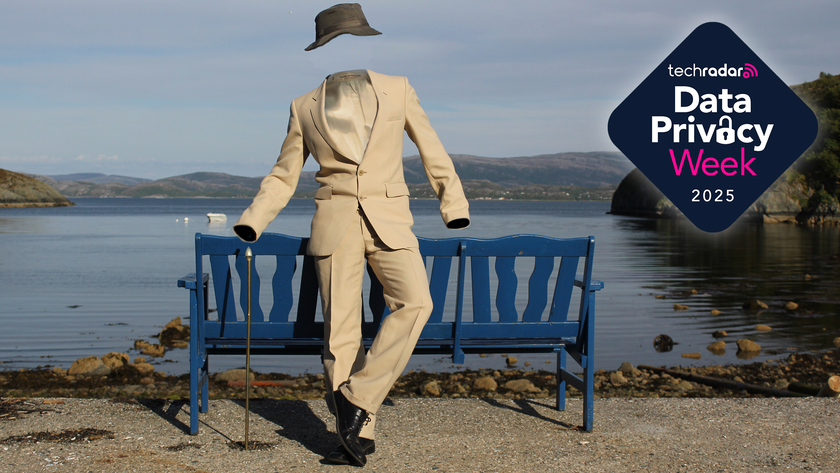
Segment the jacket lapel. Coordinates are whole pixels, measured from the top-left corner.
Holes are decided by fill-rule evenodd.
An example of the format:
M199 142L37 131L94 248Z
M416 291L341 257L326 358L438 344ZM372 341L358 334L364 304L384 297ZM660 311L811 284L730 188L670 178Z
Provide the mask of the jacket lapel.
M367 70L377 101L377 111L371 131L371 135L365 151L365 156L369 150L375 149L379 138L383 132L387 119L390 115L390 102L384 81L380 74Z
M349 160L348 155L348 151L343 145L344 140L337 140L329 128L325 111L325 97L327 80L325 79L320 87L312 97L314 103L310 110L311 115L314 125L322 137L333 150L344 158Z
M314 103L310 110L311 115L314 125L323 138L331 148L343 157L347 158L349 150L345 148L344 140L337 140L328 126L325 108L326 78L312 97ZM388 116L389 104L388 95L385 89L385 82L378 73L367 70L377 102L377 111L372 128L370 138L365 151L375 148L376 142L381 134Z

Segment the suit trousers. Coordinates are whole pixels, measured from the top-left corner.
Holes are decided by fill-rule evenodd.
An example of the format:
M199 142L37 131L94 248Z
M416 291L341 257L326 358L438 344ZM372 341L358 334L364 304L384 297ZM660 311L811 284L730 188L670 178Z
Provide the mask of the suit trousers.
M358 208L357 217L333 255L315 258L325 324L324 368L328 391L328 404L332 405L332 391L340 389L350 402L371 414L372 420L360 433L360 437L373 439L376 412L409 360L422 330L432 311L432 303L425 266L418 248L390 249L381 242L362 211ZM371 347L366 355L362 341L362 287L366 259L383 286L384 299L391 312L383 321Z

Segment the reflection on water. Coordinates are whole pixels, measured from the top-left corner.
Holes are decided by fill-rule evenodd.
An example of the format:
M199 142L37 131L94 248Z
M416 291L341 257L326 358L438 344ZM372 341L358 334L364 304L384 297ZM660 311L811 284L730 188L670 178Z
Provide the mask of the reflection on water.
M731 361L736 349L735 340L748 337L764 347L762 358L795 350L822 350L832 347L832 340L840 334L840 234L837 227L808 228L782 224L766 225L743 223L719 234L705 234L686 221L629 219L616 219L615 226L627 241L628 258L634 261L634 276L643 280L644 296L665 298L654 300L658 306L651 324L661 324L679 335L670 334L677 342L688 341L684 347L674 347L676 353L701 352L706 359ZM709 335L716 330L727 330L727 356L715 357L704 348L715 340ZM757 299L768 305L767 309L755 310L743 309L750 299ZM769 325L773 329L768 332L755 331L757 324ZM687 305L687 310L674 311L673 304ZM674 364L687 361L674 358ZM720 315L712 315L712 310L718 311Z
M472 226L463 231L446 230L442 223L437 201L412 201L416 234L431 237L471 236L484 238L531 232L561 238L595 235L596 251L593 277L605 281L606 288L598 293L596 305L596 367L614 369L623 361L670 366L737 363L735 340L749 337L764 347L758 360L777 357L792 350L819 351L831 347L833 338L840 336L840 227L811 228L782 225L739 224L720 234L704 234L685 221L650 220L606 215L610 203L471 201ZM173 317L188 315L188 294L174 282L194 270L194 233L233 235L231 227L250 200L244 199L76 199L77 207L54 209L0 209L0 350L0 368L32 367L49 363L68 367L76 358L128 350L136 339L148 339ZM311 200L295 200L272 223L266 231L307 236L314 206ZM319 357L256 357L252 365L260 371L318 371ZM175 373L187 372L188 350L170 350L160 370ZM711 335L715 330L727 330L725 354L717 356L705 348L715 340ZM503 367L502 357L467 357L467 367ZM667 334L676 342L671 352L657 353L652 342L658 334ZM212 371L245 364L235 357L216 357L212 362ZM517 357L533 363L532 368L554 369L551 358L535 355ZM448 369L451 365L414 357L410 368ZM758 299L769 305L767 310L751 311L741 308L748 299ZM207 212L227 213L228 223L207 223ZM703 358L697 361L681 358L682 353L699 352ZM768 333L755 331L757 323L773 327ZM785 303L794 301L799 308L786 310ZM675 312L674 304L689 307Z
M47 220L42 218L34 217L25 219L15 218L4 218L0 215L0 234L21 234L42 233L46 231Z

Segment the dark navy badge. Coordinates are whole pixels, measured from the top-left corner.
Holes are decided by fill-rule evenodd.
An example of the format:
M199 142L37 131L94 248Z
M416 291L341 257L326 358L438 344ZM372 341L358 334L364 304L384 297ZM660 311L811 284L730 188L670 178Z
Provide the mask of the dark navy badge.
M706 23L695 29L613 112L609 120L608 129L611 140L694 225L707 232L718 232L728 228L772 185L816 138L818 126L815 114L731 29L720 23Z

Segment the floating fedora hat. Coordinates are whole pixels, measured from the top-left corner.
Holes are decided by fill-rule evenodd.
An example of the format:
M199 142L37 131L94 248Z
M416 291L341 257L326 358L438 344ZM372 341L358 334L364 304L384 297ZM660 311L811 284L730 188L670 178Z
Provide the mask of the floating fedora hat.
M316 29L316 41L309 45L305 50L309 51L324 45L332 39L339 35L347 33L359 36L368 36L381 34L382 33L370 27L363 13L360 5L356 3L350 4L338 4L322 11L315 17Z

